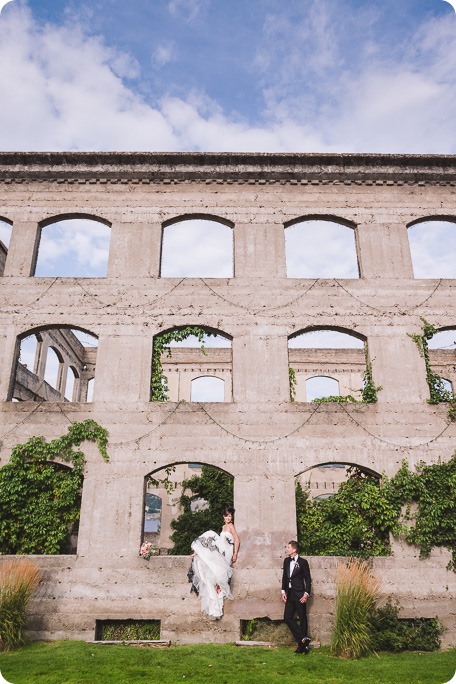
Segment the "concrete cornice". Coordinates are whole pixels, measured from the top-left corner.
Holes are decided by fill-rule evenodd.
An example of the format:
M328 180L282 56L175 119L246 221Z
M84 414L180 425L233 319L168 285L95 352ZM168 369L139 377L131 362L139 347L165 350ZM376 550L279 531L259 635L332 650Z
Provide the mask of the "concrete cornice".
M382 181L405 182L456 182L456 155L410 155L366 154L274 153L128 152L0 152L0 179L22 181L32 180L93 181L133 180L148 182L198 180L202 181L263 182L315 181L320 182Z

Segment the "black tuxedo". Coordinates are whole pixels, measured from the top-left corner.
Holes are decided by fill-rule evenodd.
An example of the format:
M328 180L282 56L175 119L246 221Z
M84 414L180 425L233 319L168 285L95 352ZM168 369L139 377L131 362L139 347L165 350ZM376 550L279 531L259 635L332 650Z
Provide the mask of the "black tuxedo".
M284 613L284 620L289 628L298 644L308 635L306 603L300 603L300 599L303 597L304 593L311 594L311 578L309 565L306 559L300 557L299 556L290 577L290 568L291 560L288 556L284 561L283 567L282 588L287 597ZM299 626L294 617L296 612L299 619Z

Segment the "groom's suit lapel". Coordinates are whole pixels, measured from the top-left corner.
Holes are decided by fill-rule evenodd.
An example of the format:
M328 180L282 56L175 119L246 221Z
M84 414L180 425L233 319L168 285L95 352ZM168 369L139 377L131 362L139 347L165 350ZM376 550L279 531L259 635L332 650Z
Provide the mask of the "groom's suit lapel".
M300 567L299 564L299 557L298 559L294 565L293 571L291 574L290 572L291 558L289 561L288 571L289 577L292 577Z

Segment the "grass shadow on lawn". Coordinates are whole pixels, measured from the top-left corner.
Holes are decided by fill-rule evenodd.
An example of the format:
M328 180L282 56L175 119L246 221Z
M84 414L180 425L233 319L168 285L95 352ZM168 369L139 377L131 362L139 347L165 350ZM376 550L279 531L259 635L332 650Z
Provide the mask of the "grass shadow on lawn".
M451 680L456 671L456 650L430 653L412 652L397 654L384 653L353 661L346 661L334 658L326 648L314 650L307 656L294 654L293 649L281 647L275 648L242 648L230 644L173 646L167 649L127 646L89 644L84 642L59 641L50 643L36 642L16 651L0 654L0 672L9 684L137 684L141 682L168 684L182 683L189 684L282 684L296 676L307 684L421 684L443 684Z

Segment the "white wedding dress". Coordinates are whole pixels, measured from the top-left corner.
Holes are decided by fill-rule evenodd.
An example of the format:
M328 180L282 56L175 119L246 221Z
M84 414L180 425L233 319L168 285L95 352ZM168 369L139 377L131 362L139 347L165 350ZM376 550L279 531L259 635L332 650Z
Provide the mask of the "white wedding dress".
M213 531L209 530L193 541L191 546L195 554L192 562L193 576L192 583L201 600L201 611L213 619L222 618L224 598L232 599L230 583L233 572L231 561L234 550L234 536L229 532L222 531L220 535Z

